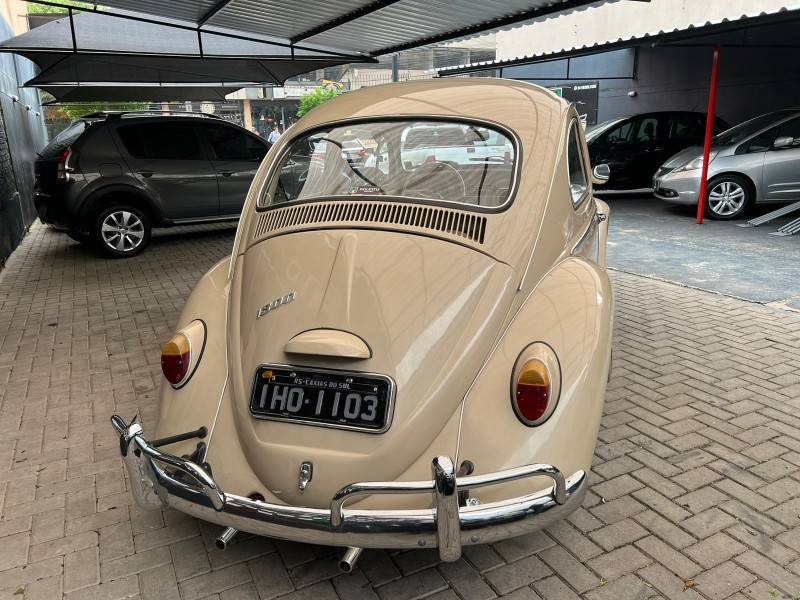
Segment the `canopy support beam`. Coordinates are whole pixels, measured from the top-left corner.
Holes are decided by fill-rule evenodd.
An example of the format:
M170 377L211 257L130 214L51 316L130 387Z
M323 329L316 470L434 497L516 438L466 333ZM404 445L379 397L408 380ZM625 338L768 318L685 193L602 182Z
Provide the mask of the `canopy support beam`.
M712 133L713 133L714 115L718 82L718 70L721 48L718 44L714 50L707 116L700 186L698 201L697 218L697 224L702 224L705 206L705 202L707 187L707 180Z

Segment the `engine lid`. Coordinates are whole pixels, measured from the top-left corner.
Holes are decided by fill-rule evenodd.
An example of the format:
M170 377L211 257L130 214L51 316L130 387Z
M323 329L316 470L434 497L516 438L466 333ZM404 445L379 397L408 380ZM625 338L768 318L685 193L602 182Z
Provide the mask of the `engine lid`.
M251 467L267 488L288 503L326 507L335 491L352 482L396 479L433 445L440 444L436 451L455 456L456 435L438 440L443 427L460 408L461 401L493 345L514 296L516 279L511 268L480 252L447 241L409 233L368 230L332 229L297 232L265 239L246 250L235 271L229 337L229 355L235 416L240 440ZM317 369L374 374L390 378L396 387L390 427L382 433L255 418L249 407L254 391L254 378L261 365L290 365L305 373ZM302 463L313 463L313 478L300 493L299 476ZM430 471L415 474L417 478L429 478Z

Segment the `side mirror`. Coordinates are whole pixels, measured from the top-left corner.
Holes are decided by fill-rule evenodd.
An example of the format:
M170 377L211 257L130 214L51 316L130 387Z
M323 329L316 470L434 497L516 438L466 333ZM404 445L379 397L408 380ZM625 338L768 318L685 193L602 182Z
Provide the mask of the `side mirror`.
M779 137L773 142L773 149L780 149L792 147L794 144L794 138L791 136L785 136Z
M592 170L592 180L595 185L602 185L607 182L610 178L611 173L608 164L602 163L595 166Z

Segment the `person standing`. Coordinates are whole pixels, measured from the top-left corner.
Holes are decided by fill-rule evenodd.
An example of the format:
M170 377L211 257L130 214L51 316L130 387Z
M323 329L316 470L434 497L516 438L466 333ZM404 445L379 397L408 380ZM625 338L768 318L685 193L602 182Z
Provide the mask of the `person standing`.
M279 138L281 134L280 130L276 125L273 130L269 135L268 138L268 142L274 144Z

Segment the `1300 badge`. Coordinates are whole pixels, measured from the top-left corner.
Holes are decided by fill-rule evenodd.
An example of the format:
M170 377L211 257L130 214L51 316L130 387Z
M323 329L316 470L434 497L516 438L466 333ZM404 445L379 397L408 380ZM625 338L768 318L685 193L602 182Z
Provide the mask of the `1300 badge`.
M294 300L296 296L296 292L292 292L265 305L258 310L256 319L259 319L270 311L275 309Z

